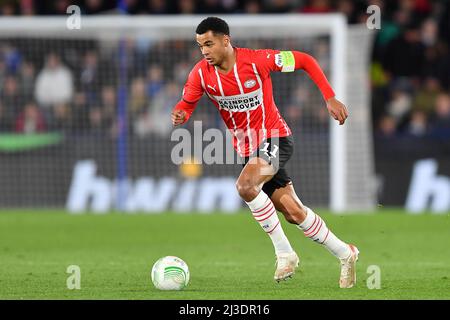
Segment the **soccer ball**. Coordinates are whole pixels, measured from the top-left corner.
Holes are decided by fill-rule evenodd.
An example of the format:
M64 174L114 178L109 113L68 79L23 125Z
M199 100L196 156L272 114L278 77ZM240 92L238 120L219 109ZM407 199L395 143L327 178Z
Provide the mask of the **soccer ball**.
M181 259L175 256L166 256L156 261L152 268L151 275L152 281L154 285L157 289L164 290L180 290L187 286L189 282L190 276L188 267L186 263Z

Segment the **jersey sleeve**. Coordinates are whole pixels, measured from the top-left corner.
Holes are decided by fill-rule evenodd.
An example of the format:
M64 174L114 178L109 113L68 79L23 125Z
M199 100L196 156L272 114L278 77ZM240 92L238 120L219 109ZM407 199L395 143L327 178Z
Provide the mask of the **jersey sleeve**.
M305 71L319 88L325 100L335 96L335 94L322 70L316 60L311 56L305 53L297 51L283 51L267 49L255 50L256 58L258 65L259 72L264 76L269 75L271 71L292 72L296 70L301 69Z
M188 76L188 78L183 89L182 95L182 99L186 102L188 103L195 104L199 101L202 96L204 92L203 88L201 84L201 79L199 73L199 68L197 64L191 71Z
M295 70L295 59L292 51L284 51L269 49L261 49L259 50L255 50L255 58L259 70L264 76L269 75L271 71L291 72Z
M185 123L188 120L195 109L199 100L200 100L204 92L201 82L201 79L198 71L199 69L197 64L191 71L188 76L188 78L184 86L182 93L182 99L177 104L174 108L174 110L184 110L186 113Z
M277 54L279 54L279 50L267 49L261 49L257 50L254 50L254 54L256 65L260 74L264 77L265 77L269 75L271 71L279 71L281 70L279 65L277 65L276 60Z

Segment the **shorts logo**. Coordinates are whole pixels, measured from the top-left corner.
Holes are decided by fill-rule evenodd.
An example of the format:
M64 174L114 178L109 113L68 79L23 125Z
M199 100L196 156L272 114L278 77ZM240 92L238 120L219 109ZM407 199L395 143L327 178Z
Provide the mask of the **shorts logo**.
M276 154L277 154L279 148L278 145L273 144L273 150L271 151L268 150L270 143L266 142L264 144L264 148L259 150L263 152L264 152L266 156L270 159L272 158L276 158Z
M254 87L256 85L256 81L252 79L245 81L244 85L246 89L247 87L248 89Z

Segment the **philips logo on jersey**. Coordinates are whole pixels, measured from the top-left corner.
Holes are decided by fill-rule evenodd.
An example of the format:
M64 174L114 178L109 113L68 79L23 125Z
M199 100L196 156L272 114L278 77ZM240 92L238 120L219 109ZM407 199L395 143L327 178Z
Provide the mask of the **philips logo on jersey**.
M224 109L228 111L235 112L243 112L256 109L262 104L262 89L258 89L254 91L246 94L235 95L233 96L213 96L216 101L218 102L220 109Z

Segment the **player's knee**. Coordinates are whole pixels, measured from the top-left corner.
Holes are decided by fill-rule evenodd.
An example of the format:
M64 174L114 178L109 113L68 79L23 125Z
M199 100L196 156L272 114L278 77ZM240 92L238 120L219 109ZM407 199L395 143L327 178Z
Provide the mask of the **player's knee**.
M259 191L257 187L249 182L250 181L238 181L236 184L236 188L241 198L248 202L252 200L258 195Z

